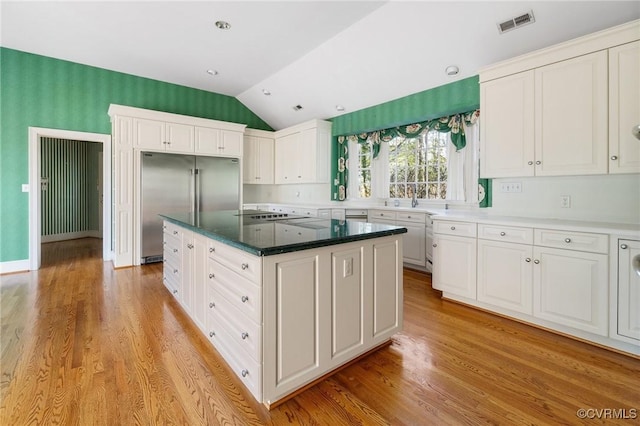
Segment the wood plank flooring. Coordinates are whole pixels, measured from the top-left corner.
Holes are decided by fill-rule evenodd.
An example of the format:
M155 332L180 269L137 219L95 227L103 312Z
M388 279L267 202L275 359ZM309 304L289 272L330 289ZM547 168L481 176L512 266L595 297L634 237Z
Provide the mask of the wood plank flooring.
M115 270L101 259L101 240L85 239L43 245L43 267L38 271L0 276L0 400L0 425L54 424L73 425L231 425L357 425L596 424L640 425L640 360L612 352L441 299L439 293L431 289L428 275L405 269L404 331L393 338L392 344L350 366L269 412L255 402L161 284L161 264ZM576 415L583 408L591 418L582 420Z

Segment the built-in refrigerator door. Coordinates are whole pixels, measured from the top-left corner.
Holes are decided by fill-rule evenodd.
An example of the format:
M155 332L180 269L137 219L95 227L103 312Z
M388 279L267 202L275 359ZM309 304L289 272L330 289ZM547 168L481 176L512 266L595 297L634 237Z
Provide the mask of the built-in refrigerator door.
M226 210L235 210L240 208L240 202L239 198L240 190L240 167L239 160L234 158L210 157L202 157L198 156L196 159L196 168L198 169L199 205L199 211Z
M142 156L141 179L142 200L141 211L142 231L141 248L141 262L146 263L162 260L163 250L163 240L162 219L157 215L164 213L188 212L193 210L193 195L194 179L193 174L195 157L182 155L144 152Z

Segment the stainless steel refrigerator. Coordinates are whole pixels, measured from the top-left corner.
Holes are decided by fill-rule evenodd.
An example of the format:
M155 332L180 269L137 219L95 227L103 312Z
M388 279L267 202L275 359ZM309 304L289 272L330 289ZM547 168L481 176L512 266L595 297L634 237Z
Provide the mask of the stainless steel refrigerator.
M144 152L142 156L142 196L141 215L142 225L141 264L162 261L163 247L162 219L157 215L162 213L195 212L217 210L234 210L240 208L240 167L239 160L234 158L210 157Z

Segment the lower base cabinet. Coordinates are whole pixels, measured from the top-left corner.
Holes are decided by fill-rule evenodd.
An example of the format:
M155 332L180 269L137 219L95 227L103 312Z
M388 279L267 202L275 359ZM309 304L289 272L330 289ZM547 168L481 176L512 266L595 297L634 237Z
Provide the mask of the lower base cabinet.
M617 274L618 278L617 287L617 314L615 327L613 329L616 336L630 342L640 345L640 241L623 239L617 240L618 253Z

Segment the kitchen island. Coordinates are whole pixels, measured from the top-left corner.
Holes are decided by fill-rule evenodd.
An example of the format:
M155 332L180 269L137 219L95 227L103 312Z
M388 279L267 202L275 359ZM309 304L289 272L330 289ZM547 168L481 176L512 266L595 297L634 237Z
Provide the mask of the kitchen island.
M390 342L391 336L402 329L402 238L405 228L388 225L283 215L260 211L234 210L161 215L164 220L164 283L199 328L255 398L270 408L349 362Z

